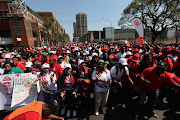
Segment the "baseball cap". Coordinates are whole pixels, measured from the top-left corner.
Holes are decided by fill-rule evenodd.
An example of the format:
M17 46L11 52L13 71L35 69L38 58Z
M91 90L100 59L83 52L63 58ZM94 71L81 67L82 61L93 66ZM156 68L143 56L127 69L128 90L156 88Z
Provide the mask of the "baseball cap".
M92 53L92 57L97 56L99 55L96 53Z
M120 58L119 60L119 64L120 62L123 66L128 65L127 60L124 58Z
M5 59L9 59L10 58L10 54L6 54L5 57Z
M86 61L83 60L79 60L78 62L78 66L79 66Z
M13 58L12 61L18 61L18 58Z
M86 51L82 54L85 56L89 55L89 51Z
M59 54L58 59L62 58L64 57L60 55Z
M65 64L64 69L67 68L72 68L71 65L72 64Z
M26 68L30 67L34 64L31 62L26 62L25 65Z
M45 63L42 65L42 69L49 68L50 68L49 64Z
M47 103L50 108L52 112L52 114L57 115L58 114L59 106L58 102L56 100L52 99L47 102L49 103Z
M160 61L157 65L158 68L162 68L166 69L167 67L167 63L161 61L161 63Z
M53 51L50 51L49 54L55 54L57 52Z
M129 51L127 51L126 55L131 55L133 54Z
M105 65L104 59L103 61L102 59L98 61L98 65L103 66Z

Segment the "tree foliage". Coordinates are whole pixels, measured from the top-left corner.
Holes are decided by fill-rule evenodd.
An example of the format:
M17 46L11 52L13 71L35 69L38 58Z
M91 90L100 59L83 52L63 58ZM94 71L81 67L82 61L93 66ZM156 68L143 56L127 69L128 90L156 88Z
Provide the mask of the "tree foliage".
M179 25L180 21L180 1L178 0L133 0L124 10L122 16L118 22L119 26L122 26L126 24L129 24L131 20L135 17L137 17L141 19L143 24L144 24L145 28L150 30L151 32L151 39L152 43L154 43L158 35L162 32L167 28L172 27L176 25Z
M66 43L70 41L68 34L64 33L62 33L59 31L59 27L57 23L56 23L54 19L50 18L52 19L48 19L47 21L44 21L43 25L39 28L42 33L43 31L43 36L45 40L46 42L47 40L47 44L45 43L46 45L51 46L49 45L53 46L56 45L61 42L62 43Z

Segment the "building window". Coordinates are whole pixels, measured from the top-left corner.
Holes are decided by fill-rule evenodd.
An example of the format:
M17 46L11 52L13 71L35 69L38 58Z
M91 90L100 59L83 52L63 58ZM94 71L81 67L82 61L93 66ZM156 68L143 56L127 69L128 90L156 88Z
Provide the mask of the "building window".
M30 25L29 20L26 19L27 29L29 35L31 35L32 34Z
M23 33L22 22L20 18L12 18L12 20L14 31L16 35L23 35Z
M3 17L3 11L0 11L0 17Z

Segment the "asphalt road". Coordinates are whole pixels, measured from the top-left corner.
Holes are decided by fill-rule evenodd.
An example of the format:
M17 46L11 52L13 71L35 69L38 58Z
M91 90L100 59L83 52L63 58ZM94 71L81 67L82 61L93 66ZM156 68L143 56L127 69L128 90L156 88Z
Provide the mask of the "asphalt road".
M112 114L103 115L101 110L99 116L95 116L94 113L94 103L92 102L93 98L90 103L89 101L86 105L80 105L79 109L77 110L78 112L77 117L75 118L72 117L68 118L64 115L65 120L134 120L133 113L136 104L136 100L133 100L127 107L127 109L125 105L123 105L117 108L113 108ZM160 104L160 102L154 111L157 114L158 118L153 118L155 117L148 118L146 115L140 119L138 120L180 120L180 105L178 105L171 97L171 100L167 100L167 98L164 98L163 100L163 104ZM8 115L7 111L2 114L1 113L1 117ZM2 118L0 120L4 120ZM84 114L85 113L87 114Z

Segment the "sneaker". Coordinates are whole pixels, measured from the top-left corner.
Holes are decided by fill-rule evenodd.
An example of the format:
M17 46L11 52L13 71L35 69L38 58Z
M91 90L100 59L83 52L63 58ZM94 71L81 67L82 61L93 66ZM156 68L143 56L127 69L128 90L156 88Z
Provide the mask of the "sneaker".
M95 115L98 116L99 114L99 112L95 112Z
M149 114L148 112L148 116L147 114L148 118L155 117L153 118L158 118L158 117L154 112L150 112Z
M139 113L135 112L133 115L135 120L138 120L139 116Z
M64 115L65 111L65 107L64 106L61 110L61 115Z
M76 117L77 113L76 110L73 110L73 117Z
M70 109L69 111L68 109L67 114L67 115L65 116L70 117Z
M105 116L106 113L106 109L104 108L103 107L102 111Z

